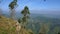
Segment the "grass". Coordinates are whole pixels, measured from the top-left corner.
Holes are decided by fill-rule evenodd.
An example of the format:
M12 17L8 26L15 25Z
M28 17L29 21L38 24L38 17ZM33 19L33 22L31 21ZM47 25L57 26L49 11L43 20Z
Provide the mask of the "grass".
M16 27L14 26L16 22L15 20L9 18L3 17L5 16L0 16L0 34L16 34ZM19 34L23 34L21 33L26 34L33 34L32 30L27 30L23 28L22 27L20 32L19 30Z

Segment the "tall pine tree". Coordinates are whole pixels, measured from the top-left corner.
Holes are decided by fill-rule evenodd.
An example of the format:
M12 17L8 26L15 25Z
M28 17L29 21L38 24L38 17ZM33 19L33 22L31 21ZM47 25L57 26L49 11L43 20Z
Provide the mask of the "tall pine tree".
M15 15L15 9L17 5L17 0L13 0L9 5L9 7L11 11L11 18L14 19Z
M29 9L26 5L23 10L21 12L22 16L23 14L22 22L24 26L26 25L30 14Z

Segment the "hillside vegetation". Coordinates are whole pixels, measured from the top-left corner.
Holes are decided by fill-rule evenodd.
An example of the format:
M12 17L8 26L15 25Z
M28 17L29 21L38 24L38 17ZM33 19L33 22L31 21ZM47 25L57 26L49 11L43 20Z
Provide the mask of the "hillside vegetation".
M16 20L14 20L9 18L3 17L5 16L0 16L0 34L17 34L16 29L16 27L14 25L16 24ZM20 29L19 34L33 34L32 30L29 29L27 30L23 28L21 28L21 31Z

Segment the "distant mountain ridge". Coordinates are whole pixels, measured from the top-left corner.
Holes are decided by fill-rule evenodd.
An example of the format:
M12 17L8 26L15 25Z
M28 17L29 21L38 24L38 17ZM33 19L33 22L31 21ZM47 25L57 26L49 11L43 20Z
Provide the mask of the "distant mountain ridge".
M34 16L42 16L52 18L56 18L60 19L60 11L55 11L51 10L53 11L44 10L46 11L42 10L30 10L31 14L30 13L31 17ZM21 11L16 11L15 14L17 16L22 16L21 13ZM2 12L5 16L6 13L6 15L10 15L10 12L8 11L4 11Z

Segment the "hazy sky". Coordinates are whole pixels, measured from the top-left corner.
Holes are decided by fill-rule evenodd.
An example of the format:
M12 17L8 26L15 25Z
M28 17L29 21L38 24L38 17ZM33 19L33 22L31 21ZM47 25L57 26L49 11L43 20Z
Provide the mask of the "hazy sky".
M24 8L24 6L28 6L30 10L59 10L60 12L60 0L46 0L45 2L42 0L18 0L18 3L19 7L18 5L17 10L20 10ZM11 1L12 3L12 0L3 0L0 4L0 8L2 8L4 10L6 10L10 8L8 6Z

